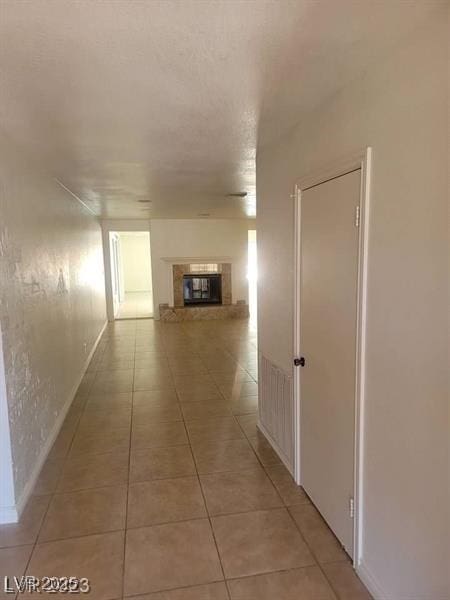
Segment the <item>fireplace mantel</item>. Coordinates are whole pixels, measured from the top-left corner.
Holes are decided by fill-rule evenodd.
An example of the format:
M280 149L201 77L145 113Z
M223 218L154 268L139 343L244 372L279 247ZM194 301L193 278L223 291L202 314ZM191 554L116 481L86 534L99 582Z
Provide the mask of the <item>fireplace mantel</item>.
M179 264L202 263L231 263L233 258L229 256L209 257L202 256L200 257L196 257L163 257L160 259L167 263L174 264Z

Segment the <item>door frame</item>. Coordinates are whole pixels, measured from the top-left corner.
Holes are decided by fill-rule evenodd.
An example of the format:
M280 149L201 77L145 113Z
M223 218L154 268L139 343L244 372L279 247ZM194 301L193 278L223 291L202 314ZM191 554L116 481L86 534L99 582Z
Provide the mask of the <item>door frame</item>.
M151 268L150 272L152 292L153 292L152 245L151 238L152 240L150 225L150 221L136 220L117 220L111 219L102 222L102 239L104 263L105 285L106 310L108 321L112 322L116 320L114 313L113 295L111 269L112 267L112 256L110 238L110 233L114 233L118 234L130 232L141 232L148 233L149 237L150 262ZM153 307L153 316L147 318L155 318L155 304Z
M359 248L357 286L358 290L357 309L356 345L355 410L354 475L354 504L353 563L355 568L359 566L361 558L364 501L363 492L364 415L365 382L366 326L369 222L372 151L371 147L367 147L357 153L332 164L326 165L318 171L300 178L296 183L294 192L295 210L295 274L294 297L294 358L301 355L300 333L301 283L301 205L302 191L361 168L360 206L359 223ZM300 394L301 370L294 366L293 384L294 388L294 478L297 484L301 486L301 439L301 398Z
M122 271L121 266L120 237L117 231L109 231L109 238L110 260L110 270L112 299L113 313L114 320L116 319L119 312L120 305L123 301L124 297ZM115 289L117 285L117 299L118 303L116 306L115 297L116 299Z

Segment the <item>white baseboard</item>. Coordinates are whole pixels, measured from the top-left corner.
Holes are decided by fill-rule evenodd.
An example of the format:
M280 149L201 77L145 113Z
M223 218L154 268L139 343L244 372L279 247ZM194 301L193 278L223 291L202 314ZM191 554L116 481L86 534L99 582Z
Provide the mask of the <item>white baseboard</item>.
M263 434L272 447L275 452L288 470L292 476L293 472L293 465L291 465L288 459L284 454L278 445L272 437L268 432L261 422L259 418L258 419L257 427Z
M88 367L93 355L104 332L108 322L106 320L85 362L81 372L70 392L62 410L61 410L47 439L40 452L32 472L19 498L16 502L15 506L7 507L0 508L0 524L14 523L18 521L23 510L31 495L41 470L54 443L58 435L79 387Z
M361 580L371 595L373 596L374 600L388 600L392 597L382 589L382 587L372 574L366 564L362 560L359 565L355 569L358 576Z

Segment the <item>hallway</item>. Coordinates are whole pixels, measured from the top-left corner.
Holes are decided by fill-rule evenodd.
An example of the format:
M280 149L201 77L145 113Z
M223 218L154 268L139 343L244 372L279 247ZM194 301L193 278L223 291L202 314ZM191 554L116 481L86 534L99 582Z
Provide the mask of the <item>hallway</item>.
M170 590L176 591L151 594L148 600L332 600L356 600L369 598L335 539L300 488L293 483L287 471L256 429L257 389L256 331L245 321L215 321L166 325L152 320L128 320L109 324L39 479L33 495L18 525L0 525L0 568L1 574L88 578L94 600L106 600Z
M86 592L86 582L68 591L57 578L88 579L91 600L450 600L449 395L449 80L450 0L145 0L0 0L0 115L0 554L0 600L20 598L42 576L58 589L40 589L44 593Z

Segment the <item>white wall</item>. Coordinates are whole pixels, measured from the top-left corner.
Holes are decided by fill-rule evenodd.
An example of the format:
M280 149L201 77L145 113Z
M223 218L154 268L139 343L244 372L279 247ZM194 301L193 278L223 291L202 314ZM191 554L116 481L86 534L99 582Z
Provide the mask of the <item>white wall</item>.
M136 232L132 233L119 233L123 271L124 289L125 292L150 292L152 288L151 281L151 270L150 241L148 232Z
M13 469L15 505L21 508L42 460L78 385L86 365L86 361L105 323L105 307L101 231L97 220L75 199L49 177L41 175L31 159L18 152L11 141L0 137L0 164L2 186L0 190L0 314Z
M247 260L248 240L248 229L253 229L255 225L255 220L215 220L211 219L191 220L178 220L174 219L160 220L151 220L151 249L155 316L157 316L159 304L170 302L170 264L164 258L194 259L223 258L231 259L232 267L232 302L239 300L248 301Z
M13 466L12 460L10 427L8 409L6 387L6 380L2 337L1 332L1 320L0 323L0 523L9 523L18 521L18 513L15 500Z
M373 172L369 253L367 360L364 472L363 554L360 572L379 598L394 600L437 600L448 598L448 423L447 272L448 67L447 50L448 22L444 10L386 60L305 119L299 127L273 147L258 150L257 163L259 290L258 302L260 351L290 374L293 355L294 215L292 193L296 180L326 164L344 158L367 145L373 146Z

